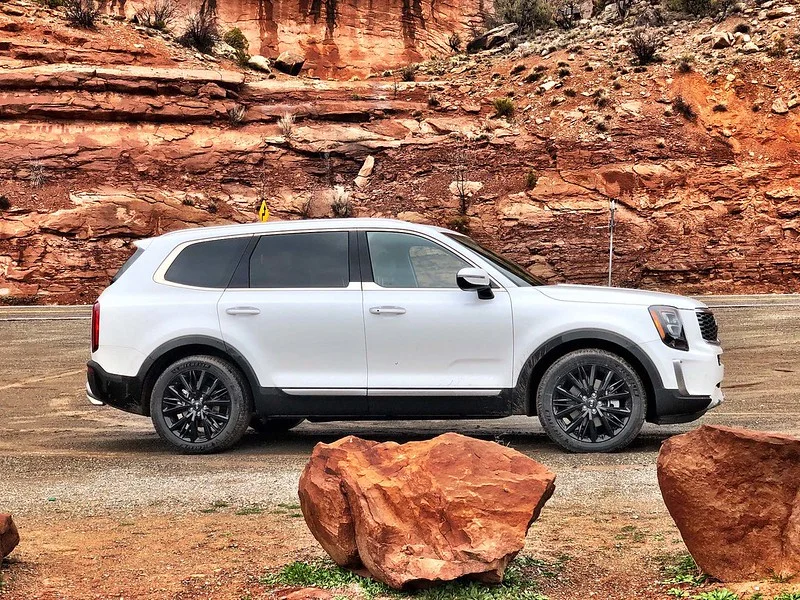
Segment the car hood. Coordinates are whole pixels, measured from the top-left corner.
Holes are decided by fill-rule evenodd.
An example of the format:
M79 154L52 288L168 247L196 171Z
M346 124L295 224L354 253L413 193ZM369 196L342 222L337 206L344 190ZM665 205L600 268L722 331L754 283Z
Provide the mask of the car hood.
M671 306L680 309L692 310L707 307L703 303L690 298L677 295L641 290L597 286L579 285L554 285L535 287L539 292L550 298L561 301L571 302L613 304L642 306L661 305Z

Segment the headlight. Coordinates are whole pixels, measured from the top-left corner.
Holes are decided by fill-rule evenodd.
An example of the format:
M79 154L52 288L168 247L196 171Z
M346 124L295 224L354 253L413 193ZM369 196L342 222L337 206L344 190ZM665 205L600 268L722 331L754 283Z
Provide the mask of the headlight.
M687 351L689 347L685 334L680 314L676 308L668 306L650 306L649 311L654 324L663 342L667 345L675 349Z

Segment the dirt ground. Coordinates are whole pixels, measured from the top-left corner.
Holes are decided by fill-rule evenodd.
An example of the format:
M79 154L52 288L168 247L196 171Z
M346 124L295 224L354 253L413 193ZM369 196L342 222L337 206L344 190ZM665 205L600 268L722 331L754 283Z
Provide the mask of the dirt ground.
M0 595L3 600L54 599L211 598L225 600L277 597L277 590L258 582L265 573L297 560L324 556L307 529L297 507L296 482L314 444L353 433L371 439L406 441L451 431L502 441L549 466L557 473L556 492L529 533L525 554L546 560L564 560L563 571L540 581L542 592L553 600L584 598L668 598L661 566L666 558L686 550L661 501L655 474L655 459L662 440L697 426L646 427L643 436L626 452L607 455L568 455L549 442L535 419L517 418L474 422L305 423L284 437L267 439L250 432L236 449L221 455L192 457L173 454L156 436L148 419L86 404L83 390L88 331L85 309L0 309L0 510L13 512L23 542L2 565ZM709 304L726 304L717 310L724 350L726 403L700 421L800 434L798 394L800 387L800 297L794 296L708 298ZM800 588L798 584L761 582L728 587L737 591L770 593ZM72 320L14 320L20 317L68 319Z

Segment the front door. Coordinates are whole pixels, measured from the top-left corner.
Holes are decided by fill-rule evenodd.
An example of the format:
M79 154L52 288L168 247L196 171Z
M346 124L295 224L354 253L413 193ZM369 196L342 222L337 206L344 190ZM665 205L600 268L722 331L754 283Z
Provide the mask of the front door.
M401 232L371 231L361 241L367 245L373 281L365 281L363 294L370 404L372 413L411 414L420 411L409 398L416 396L428 398L436 406L421 407L422 413L441 414L466 414L464 407L457 404L466 397L491 397L512 386L513 334L510 295L498 285L494 290L494 299L480 300L476 292L463 291L457 287L456 274L461 268L476 266L437 242L421 235ZM409 397L407 402L397 402L397 396Z
M273 394L269 404L274 413L283 414L357 414L366 410L367 373L360 276L350 270L357 271L355 237L346 231L307 232L266 234L259 237L246 265L240 265L238 281L225 291L218 304L218 312L224 341L242 354L256 372L263 394Z

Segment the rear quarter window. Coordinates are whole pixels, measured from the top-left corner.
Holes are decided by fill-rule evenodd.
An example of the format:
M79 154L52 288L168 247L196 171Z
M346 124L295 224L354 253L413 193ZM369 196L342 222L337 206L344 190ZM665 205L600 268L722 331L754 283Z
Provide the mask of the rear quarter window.
M111 279L111 283L113 283L122 277L122 276L134 263L144 252L144 249L138 247L134 252Z
M246 237L237 237L199 242L186 246L174 260L164 275L164 280L173 283L195 287L212 288L226 288L250 238Z

